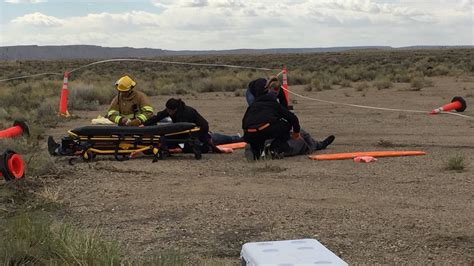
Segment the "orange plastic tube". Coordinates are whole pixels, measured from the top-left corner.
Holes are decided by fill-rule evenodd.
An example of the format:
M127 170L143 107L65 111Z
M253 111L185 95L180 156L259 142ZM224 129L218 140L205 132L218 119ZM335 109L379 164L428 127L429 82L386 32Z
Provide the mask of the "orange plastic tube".
M459 96L457 96L452 99L451 103L447 104L444 105L438 108L431 111L430 114L437 114L444 111L445 112L455 110L458 112L462 112L466 109L467 105L466 101L461 97Z
M228 148L237 149L241 149L245 148L245 147L247 143L245 142L236 142L238 143L233 143L217 145L218 148L224 148L224 149Z
M25 169L25 165L23 160L21 156L10 150L5 151L1 157L0 155L0 177L2 176L8 181L14 179L20 179L24 177Z
M0 131L0 139L3 138L11 138L22 135L23 133L23 129L19 126L14 126L7 129Z
M282 85L284 89L284 94L286 98L288 105L290 105L290 100L288 90L287 74L287 70L285 65L283 65L282 74Z
M62 87L60 99L60 115L65 116L67 116L68 112L67 113L68 97L68 83L69 73L66 71L64 74L63 86Z
M12 127L0 131L0 139L5 138L11 138L23 135L24 134L29 135L29 130L27 125L26 122L18 120L16 121L15 121Z
M373 151L371 152L360 152L344 153L326 154L314 155L310 155L309 158L313 160L335 160L352 159L356 157L362 156L383 157L391 157L408 156L425 155L426 153L427 152L419 151Z

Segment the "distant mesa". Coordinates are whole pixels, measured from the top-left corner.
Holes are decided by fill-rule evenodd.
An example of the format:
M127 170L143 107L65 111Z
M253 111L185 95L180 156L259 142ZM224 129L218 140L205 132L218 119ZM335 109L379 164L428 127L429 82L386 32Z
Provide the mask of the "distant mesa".
M74 45L52 46L22 45L20 46L6 46L0 47L0 60L52 60L75 59L100 59L123 58L150 58L167 56L198 55L230 55L253 54L273 54L306 53L337 52L355 50L383 50L406 49L431 49L454 48L472 48L473 46L414 46L398 48L393 48L389 46L361 46L339 47L315 48L281 48L259 49L210 50L183 50L179 51L147 48L116 47L105 47L90 45Z

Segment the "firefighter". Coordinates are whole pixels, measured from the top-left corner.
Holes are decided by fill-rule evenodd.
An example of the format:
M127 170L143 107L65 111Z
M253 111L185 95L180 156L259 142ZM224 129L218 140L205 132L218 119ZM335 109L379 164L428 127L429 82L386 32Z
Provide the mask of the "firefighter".
M112 101L108 111L108 119L114 123L121 126L139 126L145 123L150 118L153 116L153 109L147 96L143 93L134 89L136 82L126 75L116 81L115 86L118 92L118 94Z

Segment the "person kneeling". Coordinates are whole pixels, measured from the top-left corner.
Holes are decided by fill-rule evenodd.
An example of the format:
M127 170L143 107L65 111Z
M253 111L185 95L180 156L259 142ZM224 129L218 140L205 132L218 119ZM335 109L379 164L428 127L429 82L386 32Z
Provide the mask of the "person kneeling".
M218 133L213 133L209 132L209 125L206 119L201 116L197 110L192 107L188 106L180 99L170 98L166 103L166 108L155 115L145 122L145 126L156 125L161 120L166 117L170 117L173 123L184 122L194 123L200 130L198 133L198 138L203 145L201 148L202 153L213 152L222 152L215 146L217 145L237 142L242 141L241 137L238 135L233 135L231 136ZM184 150L185 152L189 151L189 147L185 146Z
M246 158L252 160L258 160L267 147L275 157L288 156L307 153L307 152L325 148L334 141L335 137L331 135L322 142L319 142L311 138L309 134L301 130L297 116L278 103L274 92L263 91L263 95L258 95L254 102L248 107L242 121L242 127L244 131L244 140L250 145L246 149ZM301 144L306 144L306 147L297 148Z

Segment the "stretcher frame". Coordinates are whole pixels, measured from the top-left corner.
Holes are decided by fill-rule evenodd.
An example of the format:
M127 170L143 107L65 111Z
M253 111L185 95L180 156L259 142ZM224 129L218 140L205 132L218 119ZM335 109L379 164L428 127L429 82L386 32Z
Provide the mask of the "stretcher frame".
M197 135L201 128L195 126L193 128L171 133L147 135L143 134L122 134L100 135L95 136L87 135L82 135L69 130L68 137L62 140L68 142L68 148L72 149L75 155L79 155L84 161L89 162L93 160L98 155L113 155L116 160L121 161L129 159L142 152L153 154L153 162L157 162L160 159L164 159L170 155L168 147L180 144L188 144L192 148L195 159L202 159L201 145L203 145Z

